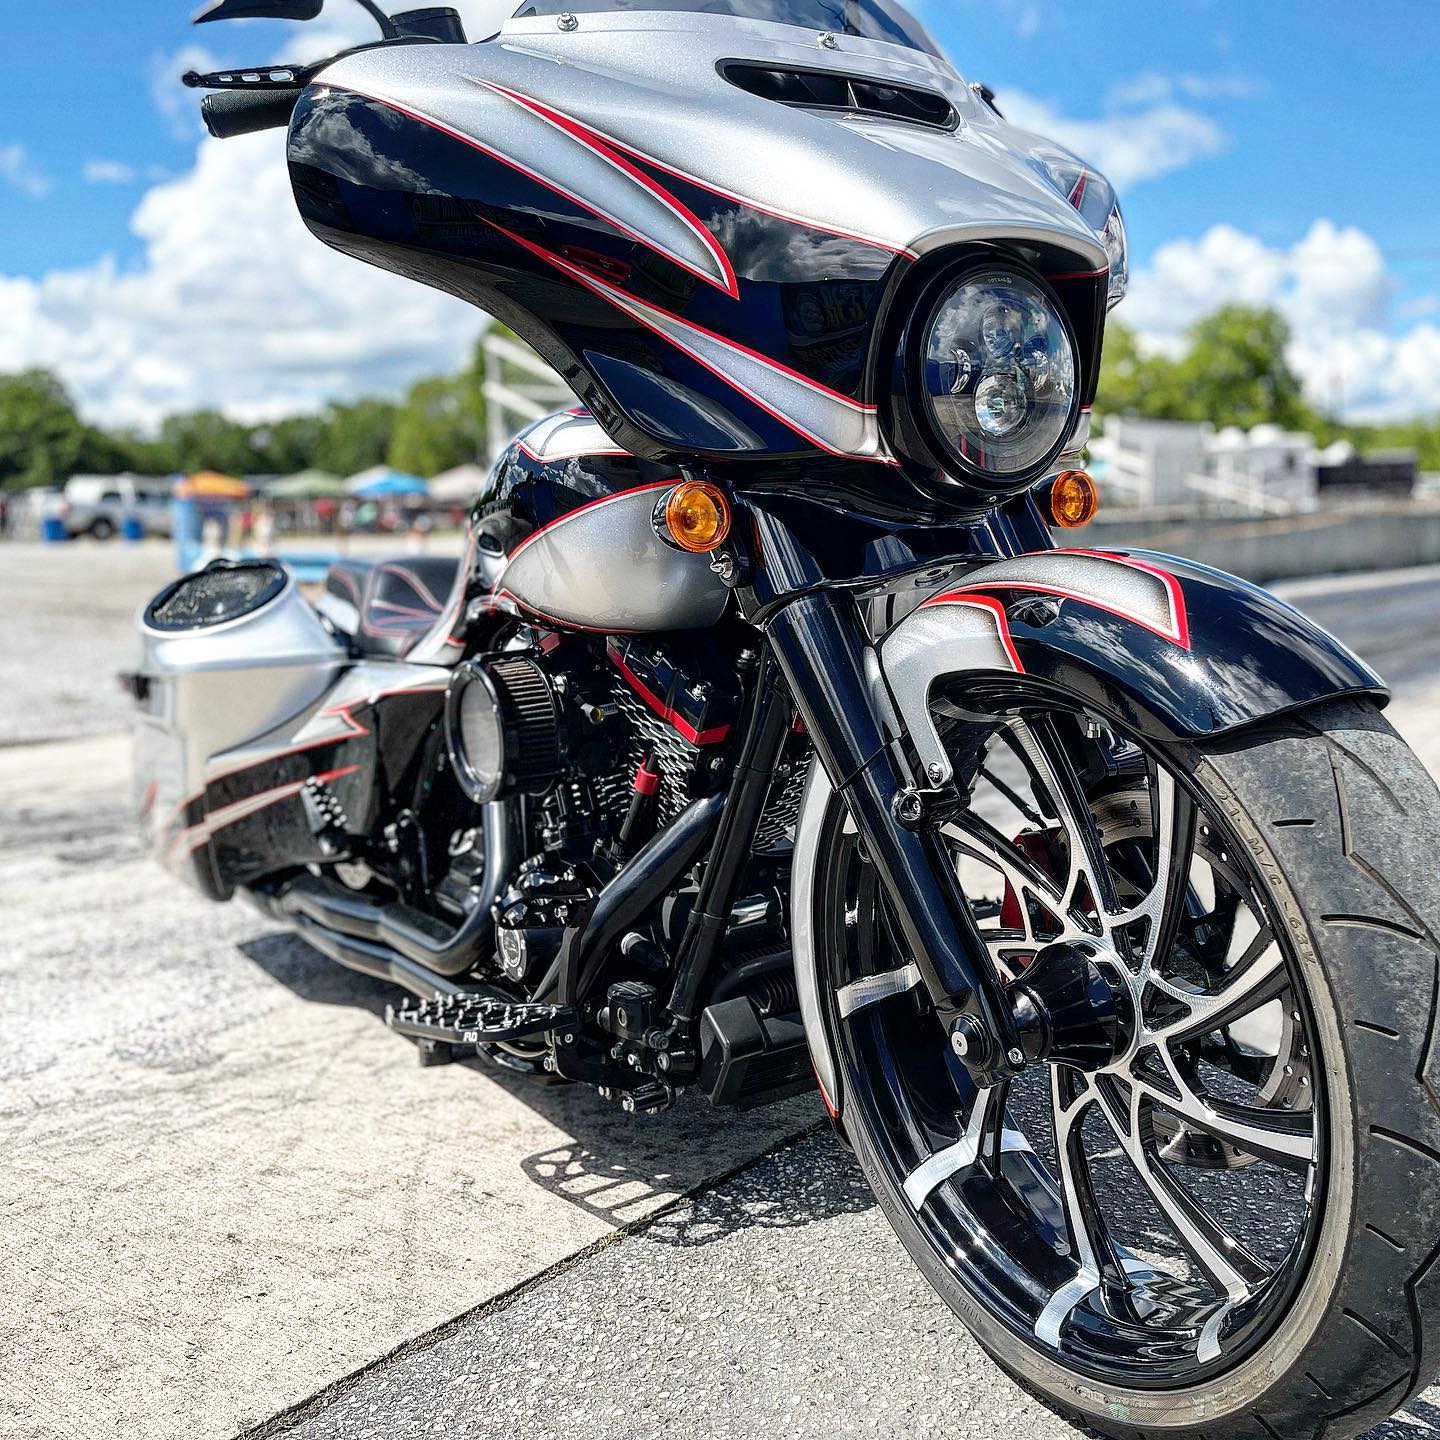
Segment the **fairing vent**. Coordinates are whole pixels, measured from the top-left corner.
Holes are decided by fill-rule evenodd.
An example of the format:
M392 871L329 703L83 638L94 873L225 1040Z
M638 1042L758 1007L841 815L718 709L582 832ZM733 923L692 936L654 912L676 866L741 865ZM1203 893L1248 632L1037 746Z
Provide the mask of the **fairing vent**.
M855 76L831 71L771 67L732 61L721 68L724 76L732 85L764 99L794 107L831 110L874 116L948 130L957 128L959 115L948 99L934 91L879 82L872 77Z

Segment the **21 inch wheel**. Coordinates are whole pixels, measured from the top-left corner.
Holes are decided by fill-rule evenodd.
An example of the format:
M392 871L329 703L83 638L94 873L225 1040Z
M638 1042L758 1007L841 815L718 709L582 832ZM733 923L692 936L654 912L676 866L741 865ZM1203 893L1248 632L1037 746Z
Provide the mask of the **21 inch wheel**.
M926 1277L1000 1364L1065 1413L1114 1435L1293 1437L1354 1435L1389 1413L1431 1375L1437 1330L1428 1289L1440 1235L1440 1059L1433 1057L1440 926L1440 794L1413 756L1368 704L1334 704L1198 751L1149 749L1094 718L1015 692L989 696L993 725L954 731L957 767L973 786L973 804L945 828L954 861L1000 974L1018 985L1047 946L1082 942L1111 975L1126 1018L1113 1052L1088 1064L1033 1065L1008 1086L977 1092L954 1056L886 917L872 869L837 797L817 820L811 914L824 1024L849 1137L888 1218Z

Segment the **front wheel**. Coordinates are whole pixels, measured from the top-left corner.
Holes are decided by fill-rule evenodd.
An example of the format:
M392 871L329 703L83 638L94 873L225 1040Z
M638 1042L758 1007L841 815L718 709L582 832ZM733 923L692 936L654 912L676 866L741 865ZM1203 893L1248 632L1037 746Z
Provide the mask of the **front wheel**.
M1112 1054L1086 1064L1034 1064L1008 1084L977 1092L954 1055L889 922L873 870L838 798L806 818L817 864L810 905L820 1008L848 1136L886 1215L925 1276L1000 1365L1068 1416L1112 1435L1245 1440L1355 1435L1394 1410L1435 1372L1440 1316L1431 1269L1440 1247L1440 1059L1436 1049L1440 795L1414 756L1368 702L1338 702L1199 749L1155 750L1103 719L1019 692L986 700L994 720L951 719L947 745L974 800L943 832L1000 977L1016 984L1045 947L1083 941L1121 994L1122 1025Z

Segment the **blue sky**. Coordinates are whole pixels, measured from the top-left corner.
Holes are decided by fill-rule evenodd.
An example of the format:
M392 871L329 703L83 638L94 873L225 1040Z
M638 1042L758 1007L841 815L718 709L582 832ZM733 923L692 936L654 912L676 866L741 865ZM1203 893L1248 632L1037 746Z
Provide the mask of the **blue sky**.
M925 0L917 7L965 77L990 83L1010 117L1054 134L1108 171L1119 185L1131 235L1136 291L1121 312L1156 347L1174 346L1184 323L1219 296L1280 301L1297 329L1297 356L1316 393L1361 414L1440 409L1440 133L1431 89L1440 43L1440 4L1403 0L1382 6L1282 0ZM473 337L477 322L443 297L396 300L390 276L362 280L283 219L283 164L273 136L235 142L237 157L200 138L194 103L173 81L195 46L224 64L305 55L364 28L357 7L330 0L325 19L309 27L254 23L190 28L187 4L161 0L60 0L6 7L7 42L0 54L0 370L38 361L57 366L91 413L147 423L169 406L225 400L237 413L267 413L366 388L396 389L416 373L452 362ZM217 293L244 268L270 264L277 306L309 305L312 333L296 334L286 351L195 360L195 339L163 335L204 319L207 332L254 311L267 292L263 272L243 275L244 306ZM434 343L367 338L376 305L399 304ZM469 0L472 14L497 0Z

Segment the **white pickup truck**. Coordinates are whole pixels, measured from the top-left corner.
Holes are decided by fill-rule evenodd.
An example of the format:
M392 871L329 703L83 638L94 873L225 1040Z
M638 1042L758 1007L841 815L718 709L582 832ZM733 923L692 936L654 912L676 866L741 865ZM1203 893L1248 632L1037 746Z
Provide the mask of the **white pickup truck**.
M98 540L109 539L119 532L125 519L131 517L139 521L147 535L169 537L171 533L170 484L167 479L129 475L108 476L76 475L67 480L58 512L72 538L87 535Z

